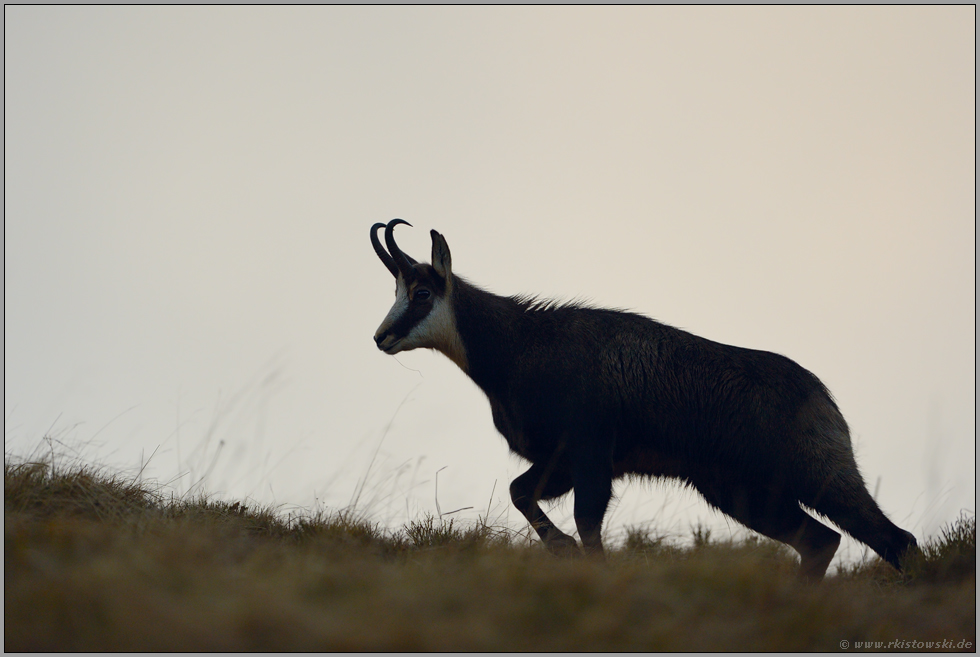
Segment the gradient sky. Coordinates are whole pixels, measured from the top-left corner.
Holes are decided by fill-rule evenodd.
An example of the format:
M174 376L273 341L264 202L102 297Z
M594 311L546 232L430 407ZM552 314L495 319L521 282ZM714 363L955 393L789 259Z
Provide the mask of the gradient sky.
M975 504L976 353L975 216L975 7L451 7L7 7L5 17L5 454L95 463L159 480L179 491L199 490L296 509L343 507L356 498L358 508L393 526L427 512L440 511L519 524L505 491L524 467L495 432L485 397L447 358L427 350L386 357L371 339L393 300L393 279L369 247L370 225L400 216L416 225L399 229L399 244L416 258L428 260L430 227L446 235L456 272L499 294L532 293L630 309L715 340L785 354L817 374L832 391L851 427L857 457L869 486L890 518L922 538ZM698 519L724 532L737 527L677 485L618 484L619 503L606 519L610 538L629 523L682 534ZM571 532L571 504L555 507L555 520Z

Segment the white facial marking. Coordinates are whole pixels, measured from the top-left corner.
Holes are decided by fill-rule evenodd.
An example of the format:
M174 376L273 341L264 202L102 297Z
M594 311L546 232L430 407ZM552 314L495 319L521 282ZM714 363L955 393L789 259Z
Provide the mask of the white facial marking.
M396 280L396 298L394 303L388 313L375 333L376 337L382 334L386 331L407 311L409 303L408 296L408 291L403 277L399 275ZM385 352L391 354L397 353L405 348L399 343L392 348L392 346L398 340L392 336L388 336L380 345Z
M430 348L438 350L447 356L465 371L467 362L464 349L455 325L455 320L450 304L445 297L433 294L431 311L403 337L399 340L393 336L388 336L380 345L385 352L392 355L404 351L420 348ZM403 278L399 276L397 280L395 302L376 333L380 336L399 320L409 308L409 297L414 291L414 287L410 289L405 285Z

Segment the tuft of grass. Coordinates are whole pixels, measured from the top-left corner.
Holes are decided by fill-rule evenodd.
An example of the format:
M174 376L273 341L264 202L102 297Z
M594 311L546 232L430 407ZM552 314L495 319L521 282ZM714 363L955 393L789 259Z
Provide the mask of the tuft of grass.
M76 467L59 471L56 477L47 464L34 462L15 464L4 462L4 490L5 510L31 514L39 519L62 515L99 521L117 521L121 515L141 514L159 509L162 501L154 491L144 486L107 473Z
M468 526L451 519L447 522L428 514L421 519L409 522L402 530L415 550L424 550L436 548L456 550L488 549L494 547L511 547L514 538L508 530L494 527L482 520Z
M5 464L4 634L7 651L450 651L712 651L837 650L843 641L952 641L955 647L976 649L975 518L963 516L924 544L921 567L903 578L878 560L807 587L795 581L795 556L784 547L765 538L718 542L704 528L691 528L695 547L681 547L664 536L630 527L621 547L609 549L606 560L555 558L528 537L480 520L473 523L427 515L397 530L385 528L351 510L284 513L247 502L230 503L203 496L169 498L153 485L82 468L60 469L36 463Z
M699 523L692 528L692 535L694 547L697 549L701 549L710 545L711 539L711 529Z
M634 555L653 556L659 556L670 550L666 535L651 535L648 529L632 526L626 527L626 535L623 547L623 551L628 554Z
M456 544L462 541L463 535L459 528L455 527L452 518L448 523L436 522L431 513L420 520L412 521L405 527L404 531L415 548L422 549L440 547Z
M922 557L912 557L909 568L916 580L937 582L948 581L959 581L976 575L976 516L964 512L954 521L942 527L939 536L929 539L922 548Z

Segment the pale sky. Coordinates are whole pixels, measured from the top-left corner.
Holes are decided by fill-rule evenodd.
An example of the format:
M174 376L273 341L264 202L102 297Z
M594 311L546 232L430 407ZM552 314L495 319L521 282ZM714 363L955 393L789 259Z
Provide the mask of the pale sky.
M202 487L224 499L249 498L287 510L346 506L365 480L357 507L393 527L427 512L441 512L473 520L479 512L519 527L506 487L526 466L508 454L481 392L447 358L428 350L386 357L371 339L393 300L394 280L370 248L369 226L400 216L416 226L399 228L399 243L417 259L428 260L431 227L446 235L456 272L499 294L531 293L633 310L714 340L786 354L818 375L834 394L850 426L860 468L887 515L921 538L976 504L975 7L616 7L612 8L194 7L7 7L5 17L5 187L4 220L5 455L51 454L137 473L186 491L207 474ZM619 504L607 517L607 541L630 524L683 534L699 519L724 535L737 526L676 485L619 484ZM553 512L565 532L575 529L568 501Z

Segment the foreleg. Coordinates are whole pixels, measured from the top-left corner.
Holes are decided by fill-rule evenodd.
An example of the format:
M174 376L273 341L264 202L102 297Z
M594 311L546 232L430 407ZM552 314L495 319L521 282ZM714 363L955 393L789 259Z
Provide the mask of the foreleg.
M513 504L525 517L549 550L554 553L566 553L578 550L576 540L559 530L541 509L538 501L554 499L571 491L572 481L568 473L552 464L535 464L511 483L510 491Z
M574 501L574 515L580 539L587 554L598 556L604 556L601 538L601 530L603 519L612 495L612 442L587 442L577 450L573 472Z

